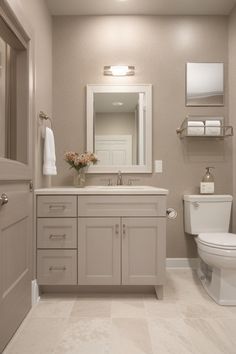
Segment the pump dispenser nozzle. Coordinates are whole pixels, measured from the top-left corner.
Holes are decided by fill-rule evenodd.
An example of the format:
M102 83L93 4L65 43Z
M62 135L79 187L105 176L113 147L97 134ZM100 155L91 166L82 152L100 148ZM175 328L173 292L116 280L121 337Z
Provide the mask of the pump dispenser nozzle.
M206 172L204 176L203 177L202 182L213 182L214 184L214 177L210 170L215 168L213 167L206 167Z

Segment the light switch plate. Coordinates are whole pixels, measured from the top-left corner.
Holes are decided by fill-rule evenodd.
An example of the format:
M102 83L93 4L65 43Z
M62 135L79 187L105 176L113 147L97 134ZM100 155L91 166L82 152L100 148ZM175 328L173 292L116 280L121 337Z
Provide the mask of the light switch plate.
M162 173L163 171L163 161L161 160L155 160L155 173Z

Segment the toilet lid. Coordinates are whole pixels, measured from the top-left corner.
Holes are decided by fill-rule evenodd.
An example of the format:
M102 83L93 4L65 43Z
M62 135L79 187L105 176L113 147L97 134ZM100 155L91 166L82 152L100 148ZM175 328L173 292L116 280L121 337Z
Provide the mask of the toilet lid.
M203 243L203 244L219 248L225 248L236 249L236 234L230 233L200 233L198 237L199 242Z

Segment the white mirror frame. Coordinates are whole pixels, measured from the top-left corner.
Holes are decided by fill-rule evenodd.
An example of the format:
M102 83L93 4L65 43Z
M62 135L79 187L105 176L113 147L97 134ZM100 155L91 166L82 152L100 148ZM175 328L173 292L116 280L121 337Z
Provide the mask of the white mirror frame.
M91 165L88 170L88 173L117 173L119 170L123 173L152 173L152 84L140 84L112 85L88 84L87 89L87 151L94 152L94 93L144 93L146 98L146 108L145 106L146 114L145 143L145 157L146 165L136 165L124 166L126 165L109 166Z

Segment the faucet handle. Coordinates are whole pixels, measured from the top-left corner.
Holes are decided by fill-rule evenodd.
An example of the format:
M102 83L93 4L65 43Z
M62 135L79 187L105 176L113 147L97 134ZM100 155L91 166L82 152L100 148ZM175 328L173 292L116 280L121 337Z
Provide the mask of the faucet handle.
M112 186L113 185L112 180L111 178L105 178L107 179L103 179L99 180L102 182L106 182L108 186Z
M129 179L128 180L128 185L130 185L130 186L134 184L132 183L140 180L137 178L131 178Z
M117 185L123 185L123 181L122 174L121 170L118 170L117 179Z

